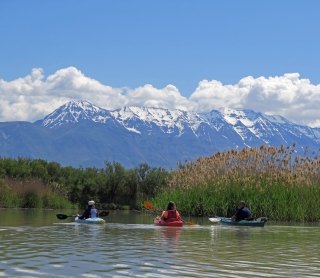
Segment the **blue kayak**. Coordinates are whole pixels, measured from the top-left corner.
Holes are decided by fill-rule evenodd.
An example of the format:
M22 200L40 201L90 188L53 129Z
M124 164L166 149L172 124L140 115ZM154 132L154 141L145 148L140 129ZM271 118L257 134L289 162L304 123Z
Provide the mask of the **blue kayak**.
M99 217L91 218L83 219L79 219L77 216L75 219L75 222L83 224L104 224L105 222L105 220Z
M241 226L249 226L260 227L264 227L265 223L267 222L267 218L266 217L262 217L252 220L248 220L234 221L230 218L220 217L216 217L214 218L209 218L210 221L214 223L216 223L218 222L224 225Z

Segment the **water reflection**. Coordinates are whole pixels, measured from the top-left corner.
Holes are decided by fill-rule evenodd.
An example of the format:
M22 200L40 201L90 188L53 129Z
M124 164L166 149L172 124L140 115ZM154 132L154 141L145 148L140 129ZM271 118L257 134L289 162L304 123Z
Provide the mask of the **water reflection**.
M38 214L22 211L18 218L7 222L3 220L11 218L7 216L1 219L0 238L0 276L11 277L153 277L168 277L174 275L178 277L320 277L320 255L318 245L318 239L320 235L319 227L276 226L267 225L263 228L249 227L229 227L217 225L203 225L195 227L158 227L151 224L153 216L139 213L130 213L112 212L107 224L98 226L75 224L71 218L61 222L55 218L55 212L45 212ZM40 215L43 219L43 224L37 219L32 219ZM18 225L18 219L23 220L21 225Z
M156 228L156 227L154 228L155 232L155 236L162 239L167 240L179 241L180 236L182 232L183 227L160 227Z

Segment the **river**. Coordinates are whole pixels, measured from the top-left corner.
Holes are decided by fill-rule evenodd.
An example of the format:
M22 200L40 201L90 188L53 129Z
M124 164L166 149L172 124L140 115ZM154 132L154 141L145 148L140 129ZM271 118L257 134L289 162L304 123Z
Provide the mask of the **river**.
M64 211L40 210L0 209L0 277L88 277L92 278L105 277L276 277L320 277L320 252L319 247L320 225L291 225L268 223L263 227L233 227L216 224L212 225L207 219L192 219L197 225L188 225L181 228L157 227L152 224L153 215L138 212L124 211L113 211L105 218L108 223L101 225L89 225L73 223L73 218L59 220L55 217L55 213L67 213Z

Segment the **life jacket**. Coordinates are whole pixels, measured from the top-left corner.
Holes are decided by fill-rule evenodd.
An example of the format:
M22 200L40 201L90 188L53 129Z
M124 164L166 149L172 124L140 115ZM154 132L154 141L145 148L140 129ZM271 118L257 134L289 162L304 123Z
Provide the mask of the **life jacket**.
M236 214L236 221L240 221L245 219L249 217L250 217L250 212L248 208L246 207L244 207L240 209L239 208Z
M90 204L79 218L82 219L86 219L91 217L91 211L92 207Z
M93 208L90 210L90 217L92 218L96 218L97 216L97 209Z
M176 210L167 210L167 217L163 220L167 222L178 220L178 218Z

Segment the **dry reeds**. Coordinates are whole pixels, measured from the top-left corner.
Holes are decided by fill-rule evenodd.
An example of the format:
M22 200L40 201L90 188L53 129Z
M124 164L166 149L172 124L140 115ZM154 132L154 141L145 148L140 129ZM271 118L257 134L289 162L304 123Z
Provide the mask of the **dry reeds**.
M196 161L185 164L172 174L169 183L169 190L157 196L156 200L160 205L164 204L169 200L173 199L180 205L180 210L186 214L199 215L216 215L229 216L233 214L240 199L245 199L256 216L266 216L274 220L293 221L317 221L320 217L320 158L300 157L296 155L295 145L288 147L272 147L262 146L258 148L248 148L241 150L234 150L218 153L210 157L200 158Z
M70 202L68 202L66 198L57 192L54 187L45 184L39 179L35 179L37 178L23 180L19 179L8 178L0 181L0 207L11 207L34 208L62 208L73 207Z
M216 154L210 157L200 158L193 162L188 163L172 174L169 183L170 187L175 188L186 188L214 182L223 184L227 181L232 180L236 181L240 180L246 184L250 184L254 177L255 186L259 187L259 181L268 179L269 183L283 181L289 186L297 186L301 185L306 186L320 183L320 159L316 158L312 159L307 157L301 157L295 156L295 146L287 147L282 146L278 148L262 146L259 149L255 148L247 148L239 151L232 150Z

